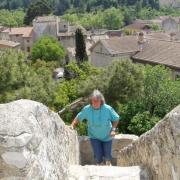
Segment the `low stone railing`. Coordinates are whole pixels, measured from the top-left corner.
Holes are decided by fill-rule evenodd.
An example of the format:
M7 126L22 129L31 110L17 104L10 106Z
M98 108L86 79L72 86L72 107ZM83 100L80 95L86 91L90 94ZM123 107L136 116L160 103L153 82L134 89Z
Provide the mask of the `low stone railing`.
M120 150L128 145L138 139L138 136L125 134L118 134L120 135L116 135L113 139L112 150L112 164L115 165L117 164L117 154L119 151ZM80 148L79 146L80 151L80 155L81 163L83 165L87 165L95 164L95 163L91 146L89 139L87 136L80 136L79 139Z
M117 165L120 166L132 166L137 165L147 167L149 172L150 177L154 180L180 180L180 105L163 118L155 127L141 136L140 136L138 140L130 145L121 150L118 154L118 158Z

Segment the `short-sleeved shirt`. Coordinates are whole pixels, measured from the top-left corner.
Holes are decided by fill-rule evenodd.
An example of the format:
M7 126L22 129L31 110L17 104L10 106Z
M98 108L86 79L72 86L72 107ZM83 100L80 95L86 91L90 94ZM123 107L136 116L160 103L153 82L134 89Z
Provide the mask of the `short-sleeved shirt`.
M121 118L119 116L112 107L106 104L103 104L99 109L95 109L90 105L85 106L81 111L77 114L76 119L82 122L85 118L87 120L88 124L88 136L93 139L98 139L102 141L108 141L112 139L109 135L112 128L112 123L113 121L117 121Z

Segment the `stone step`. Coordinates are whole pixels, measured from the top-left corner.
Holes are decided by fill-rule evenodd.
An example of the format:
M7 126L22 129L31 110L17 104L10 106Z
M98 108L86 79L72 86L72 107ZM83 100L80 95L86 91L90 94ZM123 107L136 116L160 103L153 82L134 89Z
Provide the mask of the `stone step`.
M122 167L116 166L100 166L88 165L84 166L76 165L71 165L69 168L69 175L68 180L149 180L147 170L139 166Z

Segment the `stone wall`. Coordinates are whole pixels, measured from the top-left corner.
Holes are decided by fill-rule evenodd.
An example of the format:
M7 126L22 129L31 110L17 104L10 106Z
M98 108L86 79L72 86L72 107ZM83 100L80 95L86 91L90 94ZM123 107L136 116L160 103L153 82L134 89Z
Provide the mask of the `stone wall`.
M180 180L180 106L178 106L168 114L152 129L146 133L142 135L139 139L127 147L121 150L118 154L118 160L117 162L118 166L126 166L139 165L145 167L147 167L151 175L153 180Z
M117 164L117 154L119 150L125 147L134 141L138 139L138 136L132 135L128 135L118 134L120 135L116 135L113 139L112 150L112 155L113 159L112 160L112 164L115 165ZM95 159L94 161L93 153L89 139L87 136L81 136L80 138L79 136L80 148L81 165L85 165L89 164L90 165L95 164Z
M69 164L79 164L79 147L77 135L75 131L69 129L59 117L56 113L53 112L45 106L40 103L28 100L20 100L5 104L0 104L0 179L7 180L37 180L41 179L46 180L66 180L68 175L68 170Z

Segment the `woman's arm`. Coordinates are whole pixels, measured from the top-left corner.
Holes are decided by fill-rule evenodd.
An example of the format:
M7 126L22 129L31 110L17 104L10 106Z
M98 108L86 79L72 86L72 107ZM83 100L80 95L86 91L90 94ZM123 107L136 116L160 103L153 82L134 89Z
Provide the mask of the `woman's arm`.
M116 127L118 126L119 120L115 121L113 121L112 124L112 128L110 132L110 136L113 137L116 135Z
M72 122L71 125L72 128L74 129L79 122L79 120L75 118Z

